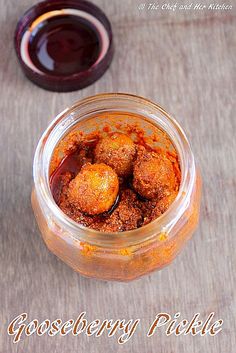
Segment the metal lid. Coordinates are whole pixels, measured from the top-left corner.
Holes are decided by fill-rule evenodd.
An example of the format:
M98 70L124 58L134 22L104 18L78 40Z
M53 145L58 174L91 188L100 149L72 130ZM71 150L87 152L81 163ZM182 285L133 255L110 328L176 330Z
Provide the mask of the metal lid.
M106 16L98 7L87 1L81 0L49 0L37 4L29 9L18 22L15 33L15 47L18 59L26 76L36 84L48 90L55 91L71 91L81 89L91 84L101 77L110 65L114 50L113 46L112 31L110 23Z

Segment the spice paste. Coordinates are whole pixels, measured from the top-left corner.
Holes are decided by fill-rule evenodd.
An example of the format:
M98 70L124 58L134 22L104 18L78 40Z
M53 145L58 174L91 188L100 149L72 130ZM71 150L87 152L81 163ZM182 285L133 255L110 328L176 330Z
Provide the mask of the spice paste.
M134 141L128 133L112 132L107 129L105 138L104 131L85 135L79 131L72 132L60 145L60 152L64 152L64 158L58 163L58 150L53 155L50 168L50 186L55 202L66 215L81 225L103 232L122 232L138 228L151 222L165 212L174 200L178 192L180 181L180 171L177 154L160 148L152 148L146 144L143 131L138 131L137 137Z

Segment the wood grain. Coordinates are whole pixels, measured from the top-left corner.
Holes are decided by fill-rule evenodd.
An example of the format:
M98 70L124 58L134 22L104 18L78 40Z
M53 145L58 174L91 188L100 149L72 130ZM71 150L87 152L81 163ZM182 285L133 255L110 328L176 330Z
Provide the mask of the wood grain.
M235 221L236 197L236 144L235 91L236 87L235 66L236 45L235 10L224 12L188 12L138 11L136 0L121 1L97 0L97 5L103 8L111 20L113 26L116 50L113 62L108 72L96 83L81 91L60 94L45 91L32 84L23 75L17 62L13 47L13 34L17 19L33 2L29 0L7 1L0 1L1 32L0 46L1 110L1 177L0 191L1 199L0 286L0 352L56 352L116 352L203 353L231 353L235 351L236 283L236 225ZM32 159L37 142L41 134L55 115L80 98L107 91L112 92L116 91L136 93L159 103L177 118L189 137L203 175L203 190L201 220L198 231L173 264L166 269L129 284L102 282L83 278L71 270L47 250L40 236L31 210L30 197L32 182ZM98 339L91 337L29 337L15 346L7 333L7 325L18 313L27 312L30 319L60 318L64 320L76 317L82 311L87 311L88 319L123 318L141 318L141 325L132 339L123 346L118 345L116 336L108 339L105 335ZM159 311L166 311L172 315L176 312L189 319L198 311L204 318L213 310L217 317L224 320L223 331L214 337L166 336L163 332L147 339L144 332Z

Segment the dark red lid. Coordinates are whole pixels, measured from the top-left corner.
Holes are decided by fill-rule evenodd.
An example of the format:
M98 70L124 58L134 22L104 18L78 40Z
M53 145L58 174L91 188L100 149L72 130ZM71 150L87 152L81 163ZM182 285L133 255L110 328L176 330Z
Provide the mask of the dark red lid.
M110 65L114 51L113 46L112 31L110 23L105 14L96 6L89 2L82 0L50 0L39 3L28 10L18 22L15 33L15 47L18 59L26 76L32 81L43 88L53 91L72 91L86 87L100 78Z

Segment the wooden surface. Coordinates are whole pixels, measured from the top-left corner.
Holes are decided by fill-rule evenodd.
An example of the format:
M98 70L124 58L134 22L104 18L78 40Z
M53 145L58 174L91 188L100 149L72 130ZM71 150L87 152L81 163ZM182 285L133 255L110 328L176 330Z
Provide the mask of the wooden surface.
M47 92L28 81L23 75L17 62L13 48L13 34L17 19L33 2L29 0L1 1L0 14L1 18L0 61L1 95L0 100L1 122L0 129L1 177L0 308L0 352L68 353L83 352L203 353L231 353L235 351L236 281L236 227L235 220L236 198L236 158L236 121L233 97L235 93L235 48L236 44L235 29L235 10L222 12L200 11L182 12L160 11L139 11L137 0L99 0L95 2L104 9L112 22L116 47L114 59L110 69L99 81L84 90L65 94ZM167 268L129 284L112 283L86 279L75 273L47 250L39 234L31 208L30 197L32 182L32 161L35 148L41 134L55 115L80 98L107 91L121 91L139 94L159 103L175 116L187 133L202 171L204 186L203 190L201 220L198 230L174 263ZM122 346L118 345L117 336L109 339L104 335L99 338L80 336L76 338L70 335L64 337L32 336L15 345L7 334L7 325L17 315L26 311L30 319L61 318L65 320L76 317L82 311L87 311L88 320L111 318L141 319L141 325L129 342ZM213 310L218 318L224 319L223 331L214 337L167 336L162 332L148 339L144 334L159 311L166 311L172 315L181 311L181 317L189 319L198 311L204 318ZM230 1L236 8L235 1Z

